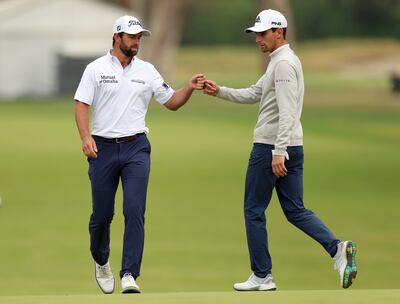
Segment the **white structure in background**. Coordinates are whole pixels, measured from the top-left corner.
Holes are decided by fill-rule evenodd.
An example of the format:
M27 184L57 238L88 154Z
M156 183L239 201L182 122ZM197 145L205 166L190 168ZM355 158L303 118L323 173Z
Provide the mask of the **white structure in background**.
M72 87L76 87L85 66L89 60L102 55L111 48L112 40L112 26L117 17L130 13L119 8L103 2L88 0L0 0L0 97L37 96L47 96L62 93L69 93Z

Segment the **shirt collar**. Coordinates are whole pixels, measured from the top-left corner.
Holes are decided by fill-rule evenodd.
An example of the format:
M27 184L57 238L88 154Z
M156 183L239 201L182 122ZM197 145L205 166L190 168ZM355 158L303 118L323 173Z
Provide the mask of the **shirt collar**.
M290 45L289 44L285 44L281 46L275 50L271 53L269 55L271 59L275 57L279 54L283 52L288 49L290 49Z
M107 53L106 56L108 59L109 60L114 63L119 63L118 57L117 59L115 56L113 56L111 52L112 52L111 48Z
M121 64L119 60L116 56L113 56L111 52L112 52L112 49L111 49L107 52L106 56L110 61L117 64L121 66ZM131 66L135 61L135 56L134 56L131 61L129 65L127 66Z

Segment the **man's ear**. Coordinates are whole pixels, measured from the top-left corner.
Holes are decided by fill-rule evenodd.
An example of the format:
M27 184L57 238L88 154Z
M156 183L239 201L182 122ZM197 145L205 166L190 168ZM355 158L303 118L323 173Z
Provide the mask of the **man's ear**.
M279 37L282 37L283 39L283 29L282 28L278 28L277 31L279 33Z

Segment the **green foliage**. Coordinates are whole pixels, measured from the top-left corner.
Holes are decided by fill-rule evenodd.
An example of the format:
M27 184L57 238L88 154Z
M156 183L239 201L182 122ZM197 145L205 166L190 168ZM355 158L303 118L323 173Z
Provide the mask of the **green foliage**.
M385 37L400 38L400 1L394 0L290 0L292 12L297 39L301 41L315 39L334 37ZM183 45L245 44L253 41L253 36L244 33L244 29L254 23L254 19L259 10L258 1L226 0L214 1L210 0L191 1L183 36Z
M234 0L205 0L201 1L191 1L189 7L186 23L183 35L183 44L191 45L208 44L206 45L221 44L242 44L250 41L252 37L244 32L244 29L254 23L255 13L255 5L252 1Z
M371 0L369 1L359 0L290 0L296 27L297 39L302 40L315 39L331 37L391 37L400 38L400 32L399 28L400 20L400 1L396 0Z

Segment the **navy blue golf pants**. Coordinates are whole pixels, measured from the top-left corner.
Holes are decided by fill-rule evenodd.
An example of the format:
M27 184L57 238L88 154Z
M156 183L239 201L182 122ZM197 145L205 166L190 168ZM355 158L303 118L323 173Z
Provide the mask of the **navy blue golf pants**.
M289 160L285 160L285 165L288 172L286 176L278 178L274 176L271 165L273 145L255 143L250 156L246 178L244 209L246 230L251 266L252 271L259 277L264 277L271 272L272 266L271 257L268 248L268 240L266 226L266 219L265 212L271 199L273 190L275 188L282 209L287 219L291 223L321 244L332 257L335 255L339 241L317 216L311 211L305 208L303 202L303 162L304 158L302 146L288 147Z
M92 196L92 212L89 223L90 241L90 250L95 261L100 265L104 265L109 260L110 244L110 225L113 220L115 196L120 179L123 189L123 211L125 222L125 227L123 245L122 263L120 277L125 273L130 272L134 278L139 277L144 243L144 218L146 203L146 198L150 167L150 144L145 134L140 134L137 139L122 143L112 143L95 140L98 149L97 158L89 158L89 177L91 182Z

